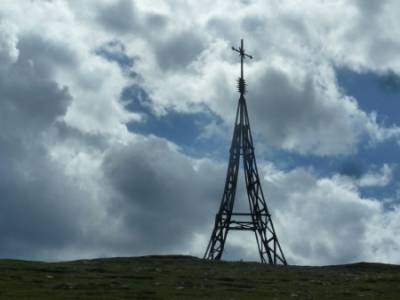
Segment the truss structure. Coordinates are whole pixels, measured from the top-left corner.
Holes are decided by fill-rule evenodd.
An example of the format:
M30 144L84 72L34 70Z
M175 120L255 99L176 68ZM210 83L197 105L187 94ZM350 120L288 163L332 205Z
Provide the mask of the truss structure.
M252 57L244 52L243 40L241 40L241 45L238 49L231 47L234 51L238 52L241 58L241 75L238 81L238 88L240 95L237 108L235 124L230 150L230 154L224 191L218 213L216 214L215 223L208 246L205 253L204 258L211 260L220 260L222 256L227 236L230 230L254 231L258 247L260 258L262 263L275 264L287 264L286 260L278 240L262 189L260 182L256 161L253 142L245 97L246 89L246 84L243 74L243 61L246 57L252 59ZM247 213L233 213L233 209L236 191L240 160L242 156L244 173L250 211Z

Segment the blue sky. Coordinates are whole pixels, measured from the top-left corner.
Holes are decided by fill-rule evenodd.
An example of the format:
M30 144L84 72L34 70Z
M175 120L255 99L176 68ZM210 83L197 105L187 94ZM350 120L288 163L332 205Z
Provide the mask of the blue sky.
M230 141L216 138L205 138L201 136L202 128L211 122L215 122L221 126L221 118L207 111L199 113L178 113L173 110L167 112L161 116L157 116L151 109L151 100L149 95L139 86L134 85L124 90L122 98L130 103L126 106L129 110L142 112L145 116L145 121L141 123L134 122L127 127L132 131L143 134L150 134L170 140L180 146L184 152L195 157L210 157L227 163ZM350 177L359 178L371 168L386 164L394 166L392 182L384 187L363 187L360 192L365 196L387 198L396 197L397 184L400 174L397 168L398 160L398 146L397 141L390 140L376 145L371 145L367 138L360 143L356 152L348 155L340 155L329 157L297 154L290 151L283 151L276 148L271 152L259 154L260 159L272 161L287 170L299 167L312 167L320 176L331 176L337 172ZM336 74L339 87L348 95L354 97L360 108L367 113L378 115L378 121L388 126L395 126L400 123L399 116L396 110L400 96L400 82L397 76L390 72L386 74L362 73L345 69L337 69ZM236 110L237 99L233 98L231 110ZM125 58L120 67L125 68L129 60ZM248 98L249 106L252 98ZM107 59L113 59L112 55Z
M229 2L224 0L191 2L177 0L21 1L4 0L0 9L0 193L0 210L7 213L0 220L0 257L53 260L106 256L127 256L176 253L203 256L222 193L237 102L236 80L240 72L239 58L231 49L244 37L246 50L255 57L244 65L248 87L247 101L263 188L283 250L290 264L316 265L368 261L400 263L400 206L398 196L400 172L397 155L400 144L400 120L397 112L400 87L399 42L397 38L399 1L266 1L258 0ZM224 259L258 260L253 235L232 235L228 237ZM240 182L236 202L237 208L246 209L244 186Z
M339 84L347 93L356 99L361 109L369 113L376 113L378 117L378 121L382 122L388 126L395 126L400 123L400 117L398 112L400 93L397 76L391 72L384 74L364 73L360 73L348 70L338 70L337 74ZM370 195L376 195L388 197L396 197L396 191L398 188L398 183L400 174L398 168L398 142L391 140L378 145L371 146L366 142L360 146L359 152L355 155L346 158L358 166L364 172L372 165L390 164L396 166L394 171L392 183L386 187L375 190L371 189L364 191Z

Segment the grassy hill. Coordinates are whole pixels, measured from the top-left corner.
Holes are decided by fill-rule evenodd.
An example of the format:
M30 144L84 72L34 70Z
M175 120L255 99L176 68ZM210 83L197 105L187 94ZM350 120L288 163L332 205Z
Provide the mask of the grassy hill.
M182 256L148 256L150 257L100 259L55 263L50 263L10 260L0 260L0 299L135 299L251 299L393 299L400 299L400 266L379 264L361 263L348 265L320 267L280 266L271 266L254 263L232 262L211 262L192 257Z

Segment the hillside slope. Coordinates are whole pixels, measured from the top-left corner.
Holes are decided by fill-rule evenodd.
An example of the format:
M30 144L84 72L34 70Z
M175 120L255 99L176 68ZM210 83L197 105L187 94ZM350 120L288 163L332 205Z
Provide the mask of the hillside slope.
M57 263L50 263L9 260L0 260L0 299L173 299L332 299L400 299L400 266L379 264L360 263L349 265L320 267L278 266L271 266L254 263L232 262L211 262L188 256L148 256L150 257L96 259Z

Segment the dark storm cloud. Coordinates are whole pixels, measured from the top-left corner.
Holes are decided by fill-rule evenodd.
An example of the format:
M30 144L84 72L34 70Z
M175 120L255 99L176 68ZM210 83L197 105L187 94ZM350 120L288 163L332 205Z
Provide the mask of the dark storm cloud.
M177 151L170 148L165 140L154 137L145 138L137 136L138 140L128 145L112 149L104 159L103 168L106 177L113 188L115 193L113 206L110 210L110 218L116 218L120 219L122 234L126 237L123 249L130 249L134 254L167 253L175 252L190 247L196 234L203 234L208 240L214 223L214 218L220 204L226 172L226 163L220 164L210 161L197 162L194 168L194 161ZM234 243L228 242L224 259L258 259L256 249L250 254L245 251L246 247L241 247ZM243 170L240 170L235 206L234 211L247 212L249 208L247 196L244 192L245 187ZM197 253L205 252L206 242L198 249L193 249Z
M208 21L206 26L206 30L216 36L222 36L227 40L235 41L236 39L236 33L228 20L218 17L211 17Z
M318 126L323 126L327 116L320 113L319 107L312 84L309 79L300 87L294 86L286 75L280 71L275 69L270 69L259 79L260 85L251 89L249 96L249 110L256 118L258 123L264 124L261 126L272 143L279 144L283 144L285 140L296 134L296 132L301 133ZM264 90L268 87L268 91Z
M71 218L78 218L82 211L79 207L74 205L78 194L73 193L73 188L65 178L62 171L52 164L45 147L40 145L41 133L32 119L8 111L15 122L20 122L22 127L18 134L9 128L0 132L0 193L1 197L0 206L1 215L0 222L0 257L34 257L39 254L41 250L49 250L66 246L72 239L76 240L80 233L79 222L71 222ZM3 109L7 104L0 100L0 105Z
M249 5L254 3L254 1L252 0L240 0L240 2L244 5Z
M190 29L186 30L171 32L167 32L169 21L168 16L159 13L138 11L134 1L128 0L120 0L116 2L106 5L99 5L98 11L97 21L110 31L120 34L132 33L138 36L146 38L153 44L158 64L165 70L175 70L184 67L194 60L205 48L204 42L200 34Z
M23 68L27 68L29 64L34 71L36 76L43 78L51 78L53 70L58 67L74 67L79 63L77 58L73 52L69 49L67 41L60 43L56 43L53 41L47 40L35 34L28 34L20 37L17 47L20 51L17 64Z
M71 144L71 148L73 146L86 148L93 151L98 150L105 150L108 146L108 142L106 138L102 135L97 133L93 133L83 132L75 128L68 126L64 121L60 121L55 124L54 129L54 133L57 139Z
M40 38L34 36L26 37L18 45L20 56L16 62L0 70L0 194L1 198L0 205L0 257L40 257L42 251L48 251L62 248L74 240L79 239L80 233L79 222L71 222L71 218L78 218L83 210L76 206L77 193L73 189L61 170L51 160L42 139L44 133L55 124L57 118L64 115L72 98L66 87L60 87L57 83L46 77L51 75L52 63L59 62L71 63L71 59L62 49L50 44L46 45Z
M130 240L135 244L134 249L140 252L145 251L152 252L182 249L183 245L188 246L195 232L203 232L212 222L212 212L216 209L220 195L220 184L214 184L218 177L222 183L222 168L208 162L199 165L197 171L193 167L193 162L182 154L169 148L166 141L158 138L140 139L142 140L127 146L122 146L109 152L104 161L103 166L104 172L120 198L118 213L123 220L125 233L130 236Z
M0 144L0 193L1 197L0 206L1 215L0 222L0 257L20 257L25 258L40 257L42 251L51 251L63 248L80 239L81 231L79 222L83 209L78 206L76 200L78 194L73 192L71 184L66 180L61 171L51 164L45 149L31 141L27 144L28 140L19 140L15 138L8 138L0 137Z
M259 81L269 87L274 87L274 90L269 90L268 97L271 101L266 101L264 90L254 90L259 93L255 98L254 104L255 108L254 111L260 113L257 117L260 119L268 119L273 128L269 130L274 140L284 139L288 136L292 135L291 131L296 130L302 131L313 126L309 126L311 122L320 127L325 120L324 116L319 115L317 101L312 83L309 78L300 88L296 88L289 80L284 73L277 70L271 70L264 75ZM264 107L269 103L269 109ZM266 113L269 115L260 115ZM311 115L316 118L310 118Z
M348 116L347 106L337 105L337 102L326 94L319 92L312 76L308 75L301 80L294 81L289 79L289 75L280 70L271 68L266 70L260 77L259 81L252 84L249 93L249 110L250 116L257 125L255 132L264 136L270 144L281 147L301 153L311 152L316 154L323 155L334 153L345 153L350 151L350 147L358 137L359 132L350 130L357 119Z
M145 21L146 27L154 29L161 29L165 28L168 24L168 18L165 16L161 14L155 13L148 13L145 17Z
M264 27L265 29L266 21L265 17L261 16L246 16L241 20L241 24L244 29L248 32L250 32L253 34L255 34L257 32L265 32Z
M156 49L157 60L159 64L163 69L172 70L178 69L186 66L190 63L204 50L205 46L204 42L199 34L195 32L191 31L183 31L175 34L166 40L160 43Z
M20 55L16 63L11 65L0 74L0 88L1 92L0 99L1 106L0 115L1 132L4 134L17 135L22 138L29 134L38 134L52 124L58 116L64 115L69 104L72 98L68 91L68 87L59 87L55 82L51 80L51 70L55 59L60 62L62 61L66 63L70 62L63 53L63 51L57 52L56 47L51 50L51 45L45 47L48 51L41 49L37 45L44 45L40 39L35 42L33 37L29 37L27 44L24 39L18 46Z
M354 3L359 10L360 11L360 15L367 20L375 17L380 15L380 13L383 9L385 7L386 3L385 1L374 1L356 0Z
M41 80L40 77L32 76L27 76L17 71L16 72L10 71L8 75L0 79L0 88L2 92L1 99L0 123L2 127L1 131L10 135L19 134L37 134L56 120L57 116L65 113L67 105L71 99L67 88L59 88L56 83L49 81Z
M98 17L98 21L107 28L118 33L124 33L133 32L137 27L137 22L136 7L134 1L128 0L120 0L116 2L111 4L105 5L99 7Z
M109 4L101 4L97 6L97 14L96 21L111 32L119 34L132 34L149 38L155 38L168 27L169 19L167 15L159 14L161 13L139 11L134 0L119 0Z

